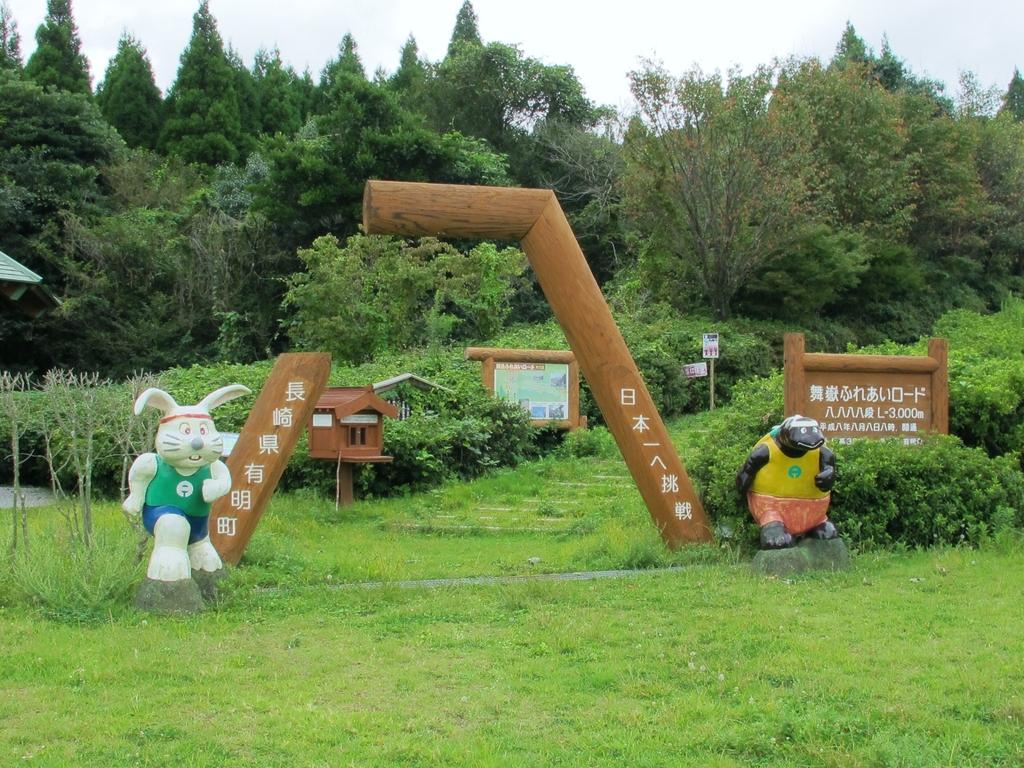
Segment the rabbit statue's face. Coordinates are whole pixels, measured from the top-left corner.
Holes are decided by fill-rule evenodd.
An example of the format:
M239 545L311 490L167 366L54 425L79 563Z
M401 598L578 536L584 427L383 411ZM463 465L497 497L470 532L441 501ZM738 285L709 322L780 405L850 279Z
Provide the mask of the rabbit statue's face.
M195 413L165 416L160 422L156 435L155 445L157 454L168 464L180 470L194 470L211 464L220 459L223 449L223 439L209 415L199 412Z

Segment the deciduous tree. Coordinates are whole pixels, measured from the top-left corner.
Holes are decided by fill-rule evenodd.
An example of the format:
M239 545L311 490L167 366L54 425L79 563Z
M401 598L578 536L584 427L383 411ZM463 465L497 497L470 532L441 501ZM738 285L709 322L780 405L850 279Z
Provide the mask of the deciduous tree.
M20 47L20 36L17 29L17 24L10 10L6 0L0 0L0 70L13 70L18 71L22 69L22 61Z
M655 248L676 264L668 270L692 275L717 318L728 318L736 291L746 285L765 261L791 243L796 226L809 213L810 137L806 124L771 98L775 72L761 67L749 76L733 70L725 82L718 73L709 75L696 68L676 79L659 66L649 63L644 69L630 74L632 90L640 110L627 135L627 190L632 208L651 236ZM663 296L689 306L697 297L680 295L678 285L660 285Z

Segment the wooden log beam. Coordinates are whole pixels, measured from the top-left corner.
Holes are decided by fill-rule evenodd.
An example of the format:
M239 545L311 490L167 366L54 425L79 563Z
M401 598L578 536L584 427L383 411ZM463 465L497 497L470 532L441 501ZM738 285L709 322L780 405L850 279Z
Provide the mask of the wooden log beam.
M713 537L705 512L573 233L555 196L549 191L369 181L364 192L364 228L367 233L520 239L537 279L566 336L597 403L619 447L657 528L670 548L689 542L710 541Z
M470 347L465 349L464 356L466 360L483 361L492 358L497 362L514 362L521 363L525 362L563 364L572 364L575 360L574 352L562 350L531 350L477 347Z
M371 180L364 187L363 218L365 231L416 237L431 236L509 240L521 240L554 197L550 190L543 190L381 181ZM382 226L386 222L387 229L371 230L368 226Z
M940 362L930 357L922 357L870 355L849 355L818 353L805 353L803 357L804 369L808 371L821 372L849 372L853 371L869 373L932 373L938 369Z
M330 355L322 353L285 353L278 357L264 386L253 406L233 450L226 463L231 475L232 491L214 503L209 520L211 540L224 562L238 564L281 477L298 440L310 419L315 405L326 386L330 371Z

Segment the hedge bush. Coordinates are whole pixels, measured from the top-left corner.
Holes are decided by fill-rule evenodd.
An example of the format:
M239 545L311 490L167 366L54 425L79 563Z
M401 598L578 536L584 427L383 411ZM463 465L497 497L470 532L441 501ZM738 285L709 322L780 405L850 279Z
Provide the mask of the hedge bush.
M949 340L950 430L968 445L982 447L991 455L1024 452L1024 300L1010 299L1005 302L1000 312L984 315L965 310L953 310L938 320L932 334ZM912 345L887 343L852 351L868 354L925 354L926 342L922 340Z
M837 475L830 514L844 538L858 547L924 547L943 544L977 543L988 533L1009 525L1024 526L1024 476L1014 456L990 457L983 450L966 446L956 436L937 436L918 446L905 446L898 440L875 441L867 440L832 447L836 453ZM746 546L755 546L759 532L735 486L735 475L755 442L783 418L783 390L781 373L743 383L735 388L732 407L710 417L710 427L689 468L712 519L723 536L730 536Z

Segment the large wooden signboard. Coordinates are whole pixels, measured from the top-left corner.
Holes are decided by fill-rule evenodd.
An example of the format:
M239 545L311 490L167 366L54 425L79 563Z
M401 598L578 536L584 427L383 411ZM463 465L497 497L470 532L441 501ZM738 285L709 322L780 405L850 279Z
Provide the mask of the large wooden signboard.
M581 426L579 410L579 366L572 352L471 347L465 350L465 359L483 361L482 376L484 386L498 397L519 403L529 412L533 423L539 425L553 425L562 429L575 430Z
M210 517L210 538L223 560L233 564L238 563L278 483L299 438L303 432L326 385L330 372L330 355L318 353L292 353L279 356L242 429L238 441L226 462L232 478L232 491L214 503Z
M804 334L785 334L785 412L787 416L797 413L816 419L821 425L824 435L835 442L846 443L858 438L899 438L906 444L920 443L923 435L929 432L948 433L947 343L945 339L930 339L927 357L897 356L810 354L805 352Z
M518 240L563 331L653 519L667 545L674 547L686 542L709 541L713 536L705 512L555 195L549 190L541 190L369 181L364 189L363 222L367 233Z

